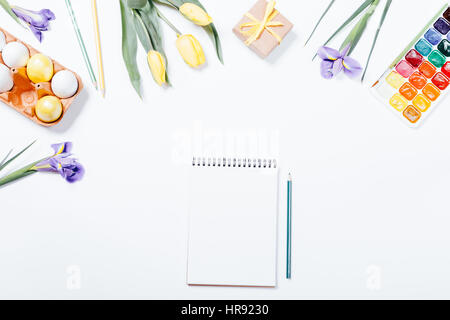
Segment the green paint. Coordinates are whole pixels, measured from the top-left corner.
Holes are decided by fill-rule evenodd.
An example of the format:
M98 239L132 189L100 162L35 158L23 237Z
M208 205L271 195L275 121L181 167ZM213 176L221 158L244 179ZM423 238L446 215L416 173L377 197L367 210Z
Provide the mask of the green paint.
M440 68L445 64L447 60L445 56L440 53L439 51L435 50L430 54L428 58L431 63L438 68Z

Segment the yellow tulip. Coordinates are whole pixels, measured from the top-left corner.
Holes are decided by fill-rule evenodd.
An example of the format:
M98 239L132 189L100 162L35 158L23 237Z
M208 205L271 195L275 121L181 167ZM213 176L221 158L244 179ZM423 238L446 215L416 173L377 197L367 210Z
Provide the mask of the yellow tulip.
M205 58L204 52L198 40L194 36L190 35L183 35L179 36L176 42L177 49L184 60L188 65L195 68L205 63L206 59Z
M187 18L196 24L202 26L206 26L212 23L213 19L200 7L192 3L184 3L179 9L180 12Z
M160 53L156 51L152 50L148 52L147 60L154 79L161 87L165 82L166 84L166 69L164 59Z

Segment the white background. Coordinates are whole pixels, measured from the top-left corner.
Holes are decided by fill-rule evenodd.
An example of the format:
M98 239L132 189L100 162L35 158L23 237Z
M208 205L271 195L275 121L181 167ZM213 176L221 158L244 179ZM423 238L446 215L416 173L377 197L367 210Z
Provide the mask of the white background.
M107 96L104 100L93 90L63 0L10 0L31 9L51 8L58 17L40 45L31 33L21 28L1 10L0 15L1 26L81 75L86 87L61 123L51 129L38 126L5 105L0 106L0 150L2 154L14 147L21 148L37 138L39 143L16 163L16 168L51 153L49 144L69 140L74 142L74 151L87 170L84 181L72 185L65 183L58 175L37 174L0 190L0 298L162 298L166 299L245 298L297 299L302 298L450 298L449 258L450 100L446 99L420 129L414 130L405 126L371 95L368 88L444 3L440 0L395 0L382 32L364 85L342 77L331 82L320 78L318 61L310 61L316 49L361 1L338 1L310 44L304 48L305 40L329 0L308 1L278 0L277 8L295 24L293 32L267 61L261 60L238 40L230 30L255 0L203 0L220 31L226 65L219 64L207 34L169 9L163 10L185 33L194 33L204 46L208 64L200 70L192 70L183 63L174 46L175 35L164 26L166 51L169 59L172 88L160 89L153 83L141 48L138 59L143 79L144 101L140 100L131 87L121 56L121 26L118 0L98 0L106 76ZM254 153L279 156L281 165L278 271L278 287L274 289L188 287L185 283L188 200L187 163L193 152L217 150L235 140L234 148L224 147L227 154ZM293 280L284 279L285 255L285 179L290 170L294 177ZM89 0L74 0L73 5L92 60L95 66L95 48ZM354 56L364 63L383 5L374 17ZM252 139L257 136L258 144L240 142ZM340 47L342 38L331 44Z

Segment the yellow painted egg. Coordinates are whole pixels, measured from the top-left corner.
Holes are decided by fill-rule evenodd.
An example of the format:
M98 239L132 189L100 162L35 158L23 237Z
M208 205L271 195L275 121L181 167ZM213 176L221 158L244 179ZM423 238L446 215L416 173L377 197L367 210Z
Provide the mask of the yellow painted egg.
M53 96L46 96L40 99L39 99L36 105L35 110L36 116L42 121L48 123L54 122L60 118L62 113L62 106L61 102L57 97Z
M29 60L27 66L27 75L30 80L35 83L46 82L50 81L52 78L54 73L54 69L52 60L46 56L42 54L34 54Z

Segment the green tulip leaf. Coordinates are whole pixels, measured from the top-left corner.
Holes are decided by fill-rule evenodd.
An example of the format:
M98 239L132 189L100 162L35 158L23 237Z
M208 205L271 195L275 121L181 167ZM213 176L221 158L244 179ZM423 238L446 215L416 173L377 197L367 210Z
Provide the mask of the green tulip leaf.
M181 0L155 0L155 1L160 3L174 8L178 10L179 8L183 3Z
M137 45L136 32L134 26L132 14L130 9L126 5L126 0L119 0L120 2L121 15L122 25L122 53L123 57L129 76L132 85L141 98L141 79L139 71L137 67L136 59L137 51Z
M127 6L132 9L140 9L142 8L147 4L148 0L127 0Z

